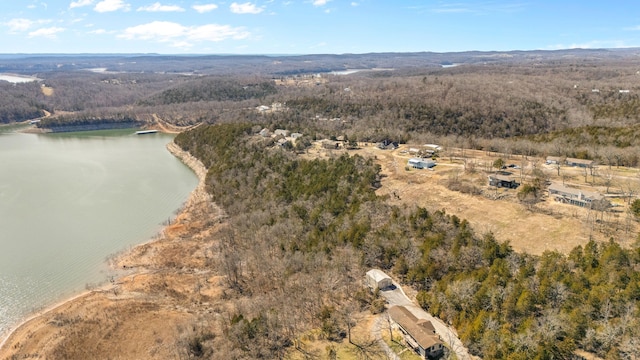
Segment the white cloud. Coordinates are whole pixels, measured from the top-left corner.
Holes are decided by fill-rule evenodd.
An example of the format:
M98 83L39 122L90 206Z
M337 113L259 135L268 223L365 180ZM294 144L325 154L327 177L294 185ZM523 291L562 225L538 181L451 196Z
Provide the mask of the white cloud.
M21 18L17 18L9 21L3 24L4 25L9 27L9 31L10 33L14 33L26 31L33 25L35 24L32 20Z
M249 33L240 28L234 28L228 25L210 24L206 25L188 28L187 36L189 40L200 41L212 41L216 42L228 39L240 40L248 37Z
M204 13L209 12L218 8L218 5L214 4L205 4L201 5L194 5L191 7L199 13Z
M51 20L33 20L22 18L16 18L9 21L1 24L9 28L9 33L18 33L27 31L31 28L37 25L41 25L51 23Z
M94 0L80 0L76 1L72 1L69 5L69 8L72 9L78 7L82 7L92 5L93 1Z
M48 28L42 28L29 33L28 36L31 37L44 37L53 39L56 38L56 34L65 30L64 28L56 27L52 27Z
M185 9L179 6L175 5L163 5L158 2L148 6L138 8L137 11L159 12L181 12L185 11Z
M130 40L137 40L154 41L164 43L169 43L173 46L183 48L192 46L196 42L217 42L230 39L238 40L247 38L250 34L242 28L235 28L228 25L211 24L200 26L184 26L178 23L162 21L155 21L150 23L128 28L121 34L118 37Z
M313 0L312 4L317 7L326 5L330 0Z
M264 9L265 8L257 7L256 5L249 2L244 3L240 4L235 2L230 5L230 9L233 13L240 14L257 14L263 11Z
M104 29L98 29L87 32L90 34L95 34L100 35L114 33L113 31L108 31Z
M359 3L355 2L351 2L351 6L355 7L359 6Z
M119 10L129 10L130 5L126 3L122 0L103 0L98 2L94 8L95 11L100 12L111 12Z

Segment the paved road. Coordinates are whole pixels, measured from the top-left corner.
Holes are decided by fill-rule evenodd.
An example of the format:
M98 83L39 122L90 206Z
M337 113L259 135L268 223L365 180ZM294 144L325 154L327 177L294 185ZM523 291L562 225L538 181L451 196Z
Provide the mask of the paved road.
M456 354L459 360L470 360L478 358L469 354L466 348L458 337L455 331L440 320L434 317L415 304L402 290L402 289L398 284L394 282L395 289L380 291L380 294L386 299L390 306L398 305L399 306L404 306L411 311L411 313L419 319L427 319L432 323L437 333L441 338Z

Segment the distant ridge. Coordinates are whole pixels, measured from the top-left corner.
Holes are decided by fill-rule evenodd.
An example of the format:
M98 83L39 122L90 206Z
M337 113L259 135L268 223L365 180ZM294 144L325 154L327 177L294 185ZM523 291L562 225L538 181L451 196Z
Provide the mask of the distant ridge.
M48 53L36 54L0 54L0 72L8 72L22 74L103 68L115 72L152 72L212 74L236 74L247 73L277 76L310 73L322 73L352 69L383 68L391 69L439 67L452 64L460 65L539 62L552 61L569 61L574 58L589 61L637 59L640 54L640 48L590 49L574 49L544 50L482 51L471 51L439 53L435 52L395 52L352 54L318 54L288 55L259 54L251 55L227 54L202 54L180 55L148 53L120 54L116 53L94 54L52 54Z

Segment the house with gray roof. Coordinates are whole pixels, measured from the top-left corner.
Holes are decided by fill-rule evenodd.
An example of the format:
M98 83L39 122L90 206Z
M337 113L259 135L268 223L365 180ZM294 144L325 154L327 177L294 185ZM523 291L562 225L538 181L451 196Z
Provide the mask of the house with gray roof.
M610 202L602 195L598 193L570 187L564 185L560 183L553 183L548 187L549 196L555 199L556 201L577 206L589 208L605 209L610 206Z

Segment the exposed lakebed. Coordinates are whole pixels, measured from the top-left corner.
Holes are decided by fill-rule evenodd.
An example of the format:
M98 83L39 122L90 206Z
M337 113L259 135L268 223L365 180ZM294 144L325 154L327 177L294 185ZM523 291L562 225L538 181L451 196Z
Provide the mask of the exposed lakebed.
M166 150L165 145L173 139L171 135L161 134L135 135L133 130L125 130L54 134L24 134L14 132L15 128L0 127L0 336L12 326L31 313L84 290L87 285L105 281L109 272L105 259L110 255L151 239L175 213L197 185L198 180L194 173Z

